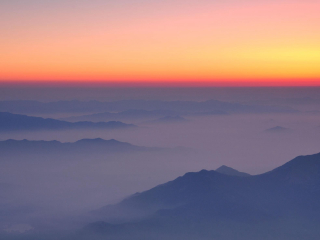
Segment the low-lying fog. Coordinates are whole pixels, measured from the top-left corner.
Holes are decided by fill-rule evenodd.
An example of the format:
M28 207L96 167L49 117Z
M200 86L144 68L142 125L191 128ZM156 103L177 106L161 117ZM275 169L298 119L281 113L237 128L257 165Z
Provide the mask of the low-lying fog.
M185 147L178 151L152 152L118 153L102 154L98 153L48 154L17 154L1 157L0 164L0 186L1 190L0 199L1 225L2 229L13 224L31 224L46 216L53 218L71 215L79 215L111 203L114 203L131 194L149 189L157 185L174 179L190 171L198 171L202 169L212 170L222 165L226 165L251 174L259 174L279 166L297 156L320 152L320 115L304 114L251 114L202 117L186 117L188 121L172 123L140 123L138 128L121 130L68 131L24 132L4 133L0 135L0 140L14 139L43 140L57 140L63 142L73 142L85 138L93 138L114 139L139 146L171 148L178 147Z

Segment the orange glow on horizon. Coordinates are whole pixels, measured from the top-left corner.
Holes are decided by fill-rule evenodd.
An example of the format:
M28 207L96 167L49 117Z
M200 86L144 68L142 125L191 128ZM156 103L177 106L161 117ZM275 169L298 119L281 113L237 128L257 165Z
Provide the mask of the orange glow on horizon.
M255 2L197 5L193 8L174 9L134 18L130 15L119 19L114 17L110 19L106 18L107 9L91 9L91 11L77 12L70 16L62 14L60 19L53 18L54 15L37 15L32 19L26 19L26 24L19 26L15 19L10 20L17 25L15 29L5 26L0 39L0 83L5 84L10 82L21 83L47 83L100 84L105 83L111 85L185 86L320 86L320 2L310 1L300 2L293 0L285 0L280 3L267 1ZM82 20L85 15L86 21Z

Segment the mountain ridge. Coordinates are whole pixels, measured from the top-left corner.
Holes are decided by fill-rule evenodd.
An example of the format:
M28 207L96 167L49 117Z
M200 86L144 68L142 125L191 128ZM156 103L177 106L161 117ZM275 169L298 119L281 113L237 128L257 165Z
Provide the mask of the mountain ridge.
M139 234L151 234L155 240L158 233L164 234L172 230L171 224L183 235L193 225L193 235L200 232L210 239L214 236L218 239L228 239L223 237L226 233L223 229L219 229L219 222L223 222L223 226L234 234L233 238L239 234L237 226L243 224L252 232L262 235L261 229L255 228L256 224L260 224L260 228L267 229L275 222L281 222L290 220L305 223L312 221L320 222L320 153L312 155L300 156L273 170L262 174L244 177L226 175L213 170L203 170L199 172L190 172L173 180L155 187L147 191L130 196L117 204L100 209L100 220L106 223L113 223L115 227L108 225L107 230L103 230L103 225L100 221L100 232L107 236L117 228L121 230L115 234L122 236L122 232L131 234L131 238L122 239L138 239ZM290 236L291 225L283 227L281 234L275 231L264 239L281 239L279 236ZM93 222L86 230L90 232L95 232ZM302 234L305 229L298 227L294 230ZM248 232L238 239L248 239ZM119 211L123 214L117 219L116 215ZM211 228L216 229L217 233L211 232ZM150 227L151 222L158 223ZM300 239L287 237L283 239ZM209 224L210 228L204 228ZM317 236L318 232L311 236ZM126 213L129 217L125 219Z
M111 102L89 101L80 101L76 100L72 101L67 101L49 102L47 103L35 101L0 101L0 111L28 114L33 113L60 113L64 112L83 113L121 112L129 110L137 109L151 111L155 110L178 111L198 113L204 112L211 113L219 112L234 113L253 113L272 112L276 113L283 112L296 112L298 111L290 107L278 106L243 104L235 102L227 102L210 99L212 100L200 101L175 101L145 100L123 100Z
M49 141L39 140L41 141L33 140L19 140L9 139L4 141L0 141L0 152L9 154L16 153L18 154L29 153L35 154L55 151L55 153L60 154L62 150L62 152L74 152L72 151L80 152L95 153L96 151L103 152L120 152L143 151L162 151L165 149L153 147L145 147L133 145L129 143L125 142L118 141L114 139L107 140L100 138L93 139L81 139L77 141L73 142L62 142L55 140Z
M82 129L117 129L135 127L135 125L131 124L126 124L118 121L102 122L95 122L97 123L87 121L77 122L70 122L58 120L50 118L46 118L36 117L19 114L15 114L7 112L0 112L0 132L17 131L25 131L48 130L59 130Z

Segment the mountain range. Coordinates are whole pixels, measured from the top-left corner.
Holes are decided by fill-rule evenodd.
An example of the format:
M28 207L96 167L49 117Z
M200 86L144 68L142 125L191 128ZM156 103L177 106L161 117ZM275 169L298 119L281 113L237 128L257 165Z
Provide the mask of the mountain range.
M187 122L189 121L185 118L178 115L174 116L167 116L159 118L154 120L148 121L145 123L161 123L159 124L164 123L182 123Z
M128 110L119 112L107 112L91 114L79 116L65 118L61 120L72 121L92 121L97 122L97 121L118 120L135 120L152 119L167 116L177 115L177 111L161 110L147 110L136 109L132 109Z
M25 140L15 140L11 139L4 141L0 141L0 154L24 154L29 153L33 154L44 153L56 154L67 153L86 153L93 154L97 153L120 152L145 151L158 151L163 150L162 148L144 147L133 145L129 143L123 142L118 141L113 139L109 140L105 140L100 138L94 139L82 139L78 141L74 142L65 142L63 143L59 141L32 141L24 139Z
M143 239L178 239L253 240L258 239L269 240L293 240L304 239L311 240L319 239L320 231L320 154L300 156L273 170L263 174L251 176L237 176L214 171L203 170L199 172L190 172L174 180L141 193L137 193L114 205L109 205L97 210L92 213L98 221L89 224L80 232L83 239L110 239L126 239L130 240Z
M290 107L269 105L245 104L234 102L227 102L216 100L210 100L198 102L196 101L171 101L149 100L122 100L120 101L107 102L93 101L64 101L50 102L28 101L0 101L0 111L24 114L75 113L101 113L106 116L115 113L123 112L119 117L126 117L121 115L132 115L132 112L142 114L148 114L161 113L161 116L170 115L171 113L176 115L193 114L202 114L206 115L211 114L240 113L287 113L298 112ZM138 111L152 111L148 112L136 112ZM92 117L102 117L98 115Z
M135 126L131 124L127 124L120 122L116 121L104 122L97 122L97 123L85 121L81 122L70 122L64 121L48 118L35 117L17 114L13 114L8 112L0 112L0 132L15 131L24 131L47 130L60 130L83 129L117 129L133 127Z

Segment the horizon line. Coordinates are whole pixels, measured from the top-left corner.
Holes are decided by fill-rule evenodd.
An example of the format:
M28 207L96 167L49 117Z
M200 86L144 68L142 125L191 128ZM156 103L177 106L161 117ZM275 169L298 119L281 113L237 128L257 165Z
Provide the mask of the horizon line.
M0 87L125 87L148 87L152 88L154 87L173 88L196 87L194 88L209 87L320 87L320 78L318 79L268 79L246 80L242 79L236 80L148 80L139 81L135 80L120 80L116 81L90 80L0 80Z

